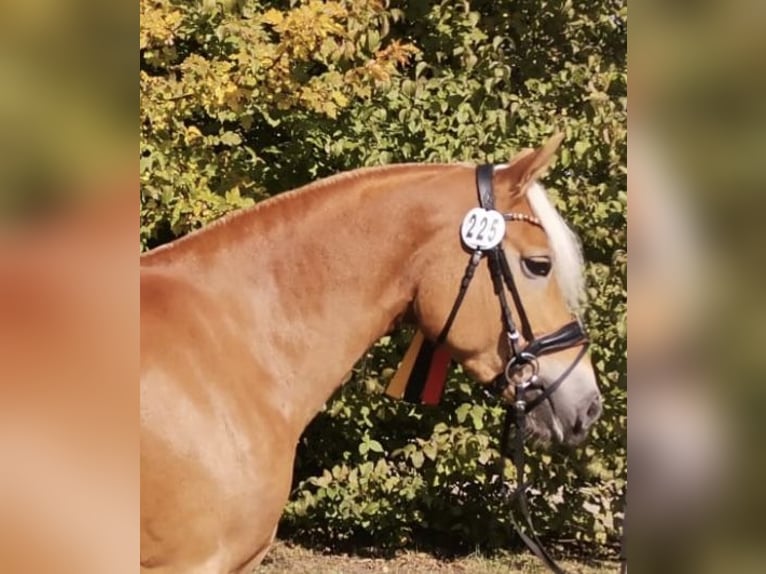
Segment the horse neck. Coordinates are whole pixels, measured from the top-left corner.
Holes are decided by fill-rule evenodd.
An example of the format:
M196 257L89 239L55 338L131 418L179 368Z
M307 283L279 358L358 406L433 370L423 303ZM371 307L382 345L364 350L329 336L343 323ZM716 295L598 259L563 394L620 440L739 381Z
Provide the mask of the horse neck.
M188 249L197 281L215 288L231 302L236 298L243 310L240 317L243 337L251 337L253 354L269 373L272 398L298 432L302 431L367 349L405 313L414 297L422 252L446 227L454 233L456 221L443 210L445 186L455 184L456 167L408 166L357 176L282 197L212 228L209 240L194 250L190 240Z

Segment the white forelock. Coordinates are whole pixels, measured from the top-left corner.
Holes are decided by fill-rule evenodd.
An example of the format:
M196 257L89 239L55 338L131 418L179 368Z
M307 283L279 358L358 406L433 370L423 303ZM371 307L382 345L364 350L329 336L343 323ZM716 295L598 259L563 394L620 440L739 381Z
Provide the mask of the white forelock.
M584 303L585 295L584 263L579 239L566 223L550 201L544 188L539 183L535 182L530 185L527 196L530 206L542 224L548 238L552 253L554 273L560 288L568 304L573 311L578 311Z

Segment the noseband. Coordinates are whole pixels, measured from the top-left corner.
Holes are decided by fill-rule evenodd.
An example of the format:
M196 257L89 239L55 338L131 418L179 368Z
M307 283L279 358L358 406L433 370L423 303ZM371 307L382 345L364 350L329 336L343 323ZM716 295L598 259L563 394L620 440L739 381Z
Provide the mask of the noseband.
M587 351L588 339L580 321L576 319L566 324L556 331L540 337L535 336L515 283L501 239L491 247L470 247L471 255L462 279L459 292L442 330L436 340L437 346L445 342L477 267L483 258L487 257L494 291L499 303L510 357L505 368L489 386L489 393L501 398L511 384L514 388L514 402L506 407L505 420L500 444L501 464L505 463L511 425L515 427L514 451L512 458L517 473L518 487L510 496L518 501L530 535L525 534L511 514L515 529L530 550L544 562L553 572L564 573L545 549L536 535L529 515L524 478L524 444L527 415L555 392L574 369ZM540 383L538 357L579 346L582 347L574 360L555 381L545 385ZM496 214L493 187L494 165L477 166L476 176L479 204L482 209ZM538 218L522 213L501 214L504 221L524 222L543 228ZM521 332L517 328L510 309L506 291L510 294L518 315ZM531 370L531 375L523 376L526 369ZM520 345L522 335L526 344ZM532 392L538 393L530 398Z

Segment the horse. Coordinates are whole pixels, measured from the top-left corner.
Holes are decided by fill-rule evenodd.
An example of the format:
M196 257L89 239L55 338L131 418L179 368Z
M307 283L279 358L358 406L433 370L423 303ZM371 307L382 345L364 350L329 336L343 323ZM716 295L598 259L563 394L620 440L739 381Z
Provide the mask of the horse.
M467 213L477 206L475 165L417 163L363 168L331 176L224 217L181 238L143 254L140 261L141 333L141 572L246 573L260 563L272 543L289 492L296 446L300 435L360 357L379 338L403 322L414 323L429 341L439 337L462 282L466 253L458 232ZM512 315L518 319L520 298L536 334L552 332L570 320L583 301L583 261L577 238L554 208L540 182L563 138L557 135L538 148L525 150L491 172L497 211L515 214L498 240L509 255L508 264L516 282ZM542 442L580 443L601 412L601 397L590 359L573 347L540 357L537 374L543 388L567 372L566 382L531 415L528 431ZM483 259L443 342L451 356L479 384L491 384L509 364L508 330L497 309L495 288ZM516 386L510 384L502 394L513 402Z

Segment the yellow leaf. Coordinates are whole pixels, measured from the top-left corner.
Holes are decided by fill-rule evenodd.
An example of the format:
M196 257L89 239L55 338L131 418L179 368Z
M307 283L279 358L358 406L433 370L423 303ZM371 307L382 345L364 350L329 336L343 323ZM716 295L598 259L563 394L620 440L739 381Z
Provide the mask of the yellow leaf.
M274 9L269 9L263 14L262 19L263 23L269 24L275 26L279 25L284 19L283 13L278 10Z
M185 140L187 144L192 143L200 139L202 135L200 131L196 126L190 126L186 128Z
M336 90L331 93L332 100L340 107L345 107L348 103L348 98L341 92Z

